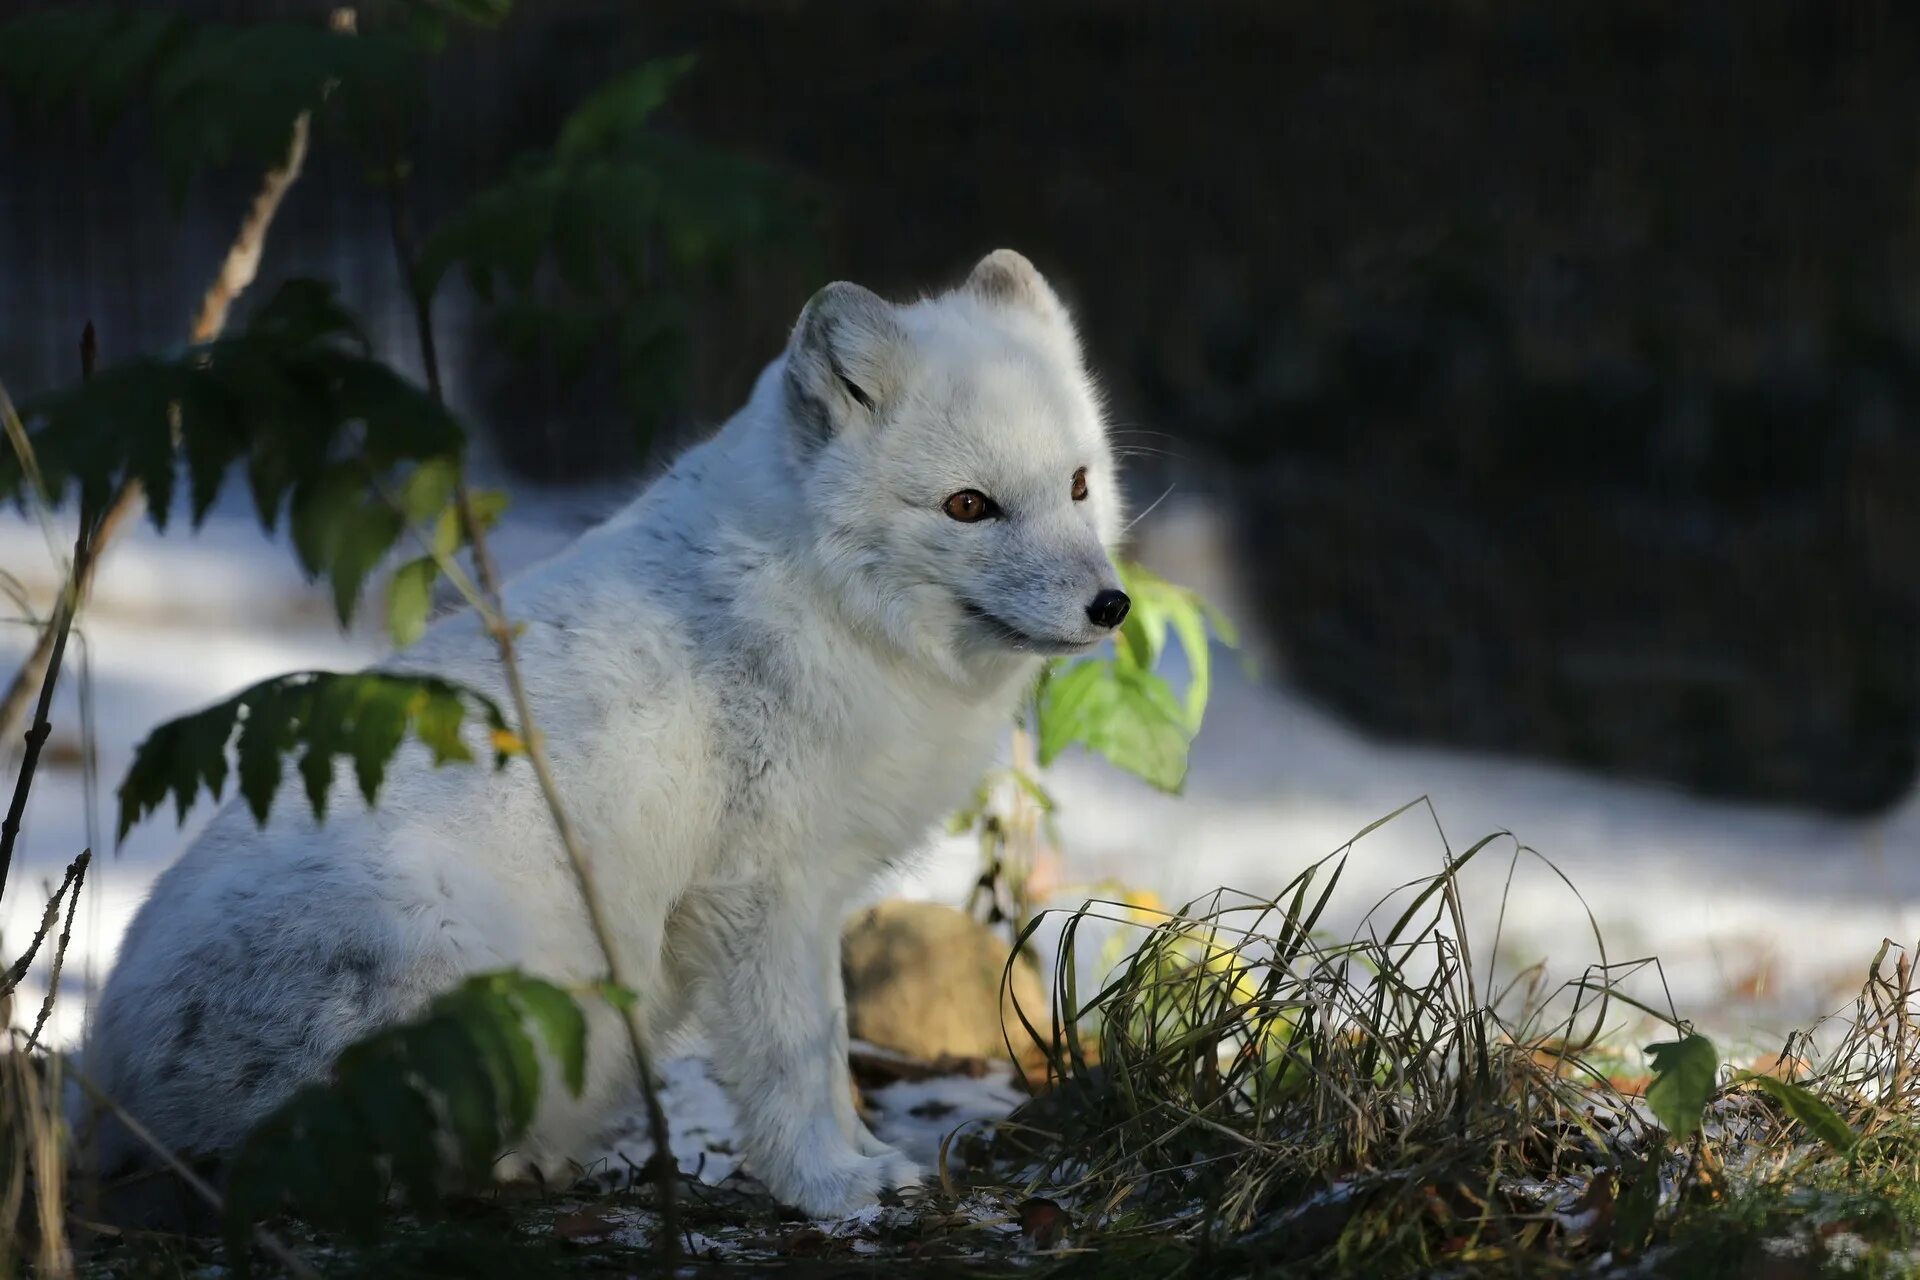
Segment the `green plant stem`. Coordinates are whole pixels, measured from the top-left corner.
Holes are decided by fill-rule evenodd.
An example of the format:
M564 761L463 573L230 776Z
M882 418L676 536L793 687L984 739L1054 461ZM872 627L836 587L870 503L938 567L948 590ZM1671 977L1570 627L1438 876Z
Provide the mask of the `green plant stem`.
M454 502L473 557L477 590L474 601L496 645L524 748L575 879L591 929L606 966L607 980L615 987L631 993L632 989L595 881L592 864L565 809L523 681L515 644L515 627L506 615L499 575L463 473L455 481ZM662 1221L657 1243L664 1259L671 1259L678 1247L675 1164L664 1110L661 1104L637 1000L621 1000L619 1008L642 1088L654 1150L652 1167ZM394 248L412 302L426 381L430 394L444 403L431 311L432 298L419 284L418 251L401 168L396 164L390 191L389 212Z

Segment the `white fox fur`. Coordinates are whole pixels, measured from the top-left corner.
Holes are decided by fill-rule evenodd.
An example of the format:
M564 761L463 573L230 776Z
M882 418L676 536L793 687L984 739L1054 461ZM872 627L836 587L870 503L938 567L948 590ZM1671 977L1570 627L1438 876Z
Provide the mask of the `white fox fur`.
M919 1179L914 1164L868 1132L851 1107L838 938L843 915L878 870L913 850L977 781L1045 654L1082 652L1108 635L1089 602L1119 584L1112 558L1122 511L1099 405L1065 309L1027 260L1005 249L987 256L958 290L903 306L842 282L817 293L743 409L611 520L507 589L532 705L656 1046L697 1022L737 1112L748 1165L778 1198L814 1214L844 1213ZM235 802L158 882L124 939L84 1055L87 1072L170 1148L217 1155L361 1036L411 1015L469 974L514 966L565 984L597 980L605 970L530 768L435 767L409 745L370 810L343 776L319 826L291 776L264 830ZM590 1008L586 1089L578 1099L551 1085L526 1141L500 1168L561 1177L633 1098L635 1072L613 1011ZM443 675L505 699L496 650L470 614L445 619L391 666ZM104 1172L141 1163L141 1150L115 1126L102 1126L96 1150ZM949 516L946 499L964 489L988 496L997 514L970 524Z

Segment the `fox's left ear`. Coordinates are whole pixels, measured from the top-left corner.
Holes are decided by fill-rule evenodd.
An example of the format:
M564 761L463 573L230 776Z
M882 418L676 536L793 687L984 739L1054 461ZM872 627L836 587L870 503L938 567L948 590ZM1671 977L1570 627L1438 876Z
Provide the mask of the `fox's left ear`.
M1002 248L986 254L973 269L962 288L987 301L1026 310L1072 331L1065 307L1042 275L1025 256L1013 250Z
M867 289L847 281L826 285L808 302L796 324L787 350L785 376L794 415L809 444L820 444L851 425L870 422L880 414L900 384L907 340L895 317L895 307Z

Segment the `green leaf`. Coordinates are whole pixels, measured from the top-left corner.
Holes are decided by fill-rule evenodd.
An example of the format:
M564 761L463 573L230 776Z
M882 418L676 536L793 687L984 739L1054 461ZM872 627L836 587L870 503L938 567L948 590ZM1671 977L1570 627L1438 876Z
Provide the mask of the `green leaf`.
M1165 650L1165 639L1169 627L1179 639L1189 668L1189 680L1184 696L1185 712L1193 733L1199 732L1210 693L1210 630L1229 646L1237 644L1237 636L1232 627L1194 592L1172 584L1136 564L1121 565L1122 581L1132 602L1115 656L1142 670L1153 671Z
M562 125L554 149L560 157L576 158L614 150L633 138L668 97L675 85L694 68L698 56L690 54L652 60L606 83L584 100Z
M430 540L431 556L435 558L452 557L464 543L458 509L449 505L436 520Z
M21 108L59 116L63 127L79 121L102 131L127 109L136 107L148 127L176 203L194 174L237 164L256 170L284 159L295 117L308 112L318 128L338 127L366 145L385 137L395 112L410 108L422 94L421 41L403 31L372 28L356 33L334 31L322 20L256 22L243 25L188 20L140 6L82 4L53 8L0 24L0 84Z
M189 477L192 518L196 524L241 462L262 525L271 531L285 508L297 558L308 576L330 578L340 619L349 619L365 577L386 557L403 529L403 512L430 519L450 495L463 443L463 431L436 399L365 355L366 337L323 285L294 279L264 303L241 334L191 350L175 360L139 360L99 371L90 381L30 402L22 413L33 454L54 500L75 489L97 506L127 480L144 484L150 518L163 529L173 506L175 474L183 457ZM0 498L26 499L20 469L0 458Z
M416 692L410 704L417 736L431 749L435 766L453 762L466 762L472 760L472 754L461 735L466 710L457 690L450 685L437 688L423 688ZM492 727L504 733L506 727L502 721L496 721Z
M470 708L483 719L494 737L496 764L504 765L511 735L498 705L482 694L435 677L383 672L348 674L305 672L270 679L206 710L160 725L140 744L120 790L119 839L172 796L181 821L203 789L217 799L228 771L227 749L237 727L241 792L256 820L264 825L283 776L283 757L300 751L299 770L315 817L323 819L337 760L350 759L366 803L374 804L387 767L409 730L432 751L434 764L473 758L462 737Z
M1133 604L1111 655L1055 665L1043 679L1035 698L1038 760L1045 767L1070 745L1080 744L1164 791L1178 792L1184 783L1191 743L1201 726L1210 690L1209 628L1226 637L1210 608L1194 593L1170 584L1138 566L1126 565L1121 573ZM1182 699L1157 671L1170 632L1179 639L1191 673Z
M1740 1071L1734 1079L1754 1085L1779 1101L1793 1118L1803 1124L1822 1142L1833 1150L1843 1153L1850 1151L1858 1142L1859 1136L1826 1102L1804 1087L1770 1076L1749 1071Z
M334 467L326 470L298 489L289 505L289 528L296 556L303 570L312 577L328 572L364 504L364 487L361 476L353 467Z
M440 457L423 461L407 479L401 491L399 505L408 522L420 522L434 518L452 501L459 474L457 462L454 458Z
M1038 762L1049 765L1067 745L1080 744L1164 791L1177 794L1184 782L1191 736L1185 711L1164 680L1156 675L1111 659L1084 660L1048 681L1039 698Z
M1084 661L1054 672L1042 687L1037 718L1037 744L1038 762L1042 767L1049 766L1068 746L1086 739L1096 725L1109 714L1116 700L1110 664L1097 661Z
M388 627L396 648L405 648L416 642L424 632L431 606L432 590L439 573L438 566L431 556L423 556L400 565L393 575L388 587Z
M345 737L363 799L372 807L383 782L387 763L399 749L408 725L407 703L392 695L384 685L363 685L356 686L353 704L346 709Z
M400 513L385 505L375 503L361 506L354 519L343 528L335 546L330 568L336 612L343 627L350 623L363 582L397 540L404 527Z
M563 123L553 148L524 156L502 180L444 218L423 246L414 285L430 296L449 271L460 270L480 301L492 309L488 326L517 360L536 363L570 384L590 375L612 377L642 440L683 402L687 326L691 302L744 260L774 252L812 254L823 205L774 169L654 129L652 116L693 64L691 56L651 61L616 77L590 94Z
M257 822L264 825L283 776L282 758L294 745L294 720L274 705L276 691L265 689L247 710L241 721L238 749L241 792ZM128 794L142 794L131 771L122 789L123 806ZM123 809L121 835L123 839L129 826ZM147 754L144 750L136 755L135 771Z
M1717 1052L1708 1038L1693 1032L1679 1040L1648 1045L1646 1050L1651 1059L1653 1079L1646 1091L1645 1100L1657 1120L1676 1141L1683 1141L1700 1128L1705 1108L1714 1091L1718 1069Z
M420 1019L376 1032L343 1051L329 1081L305 1087L252 1129L235 1156L227 1194L229 1237L241 1257L253 1222L291 1208L318 1225L342 1229L363 1240L375 1238L388 1216L383 1194L390 1172L421 1210L434 1204L442 1190L443 1151L454 1152L468 1187L482 1183L499 1153L522 1137L538 1105L543 1070L527 1028L537 1026L567 1088L577 1095L584 1083L585 1018L573 998L551 983L512 971L477 975L435 999Z
M510 497L504 490L475 490L469 493L469 505L474 518L484 533L492 529L510 506Z
M511 991L514 999L538 1029L560 1069L562 1078L571 1092L578 1097L584 1086L586 1024L581 1010L572 998L558 988L535 979L520 977Z

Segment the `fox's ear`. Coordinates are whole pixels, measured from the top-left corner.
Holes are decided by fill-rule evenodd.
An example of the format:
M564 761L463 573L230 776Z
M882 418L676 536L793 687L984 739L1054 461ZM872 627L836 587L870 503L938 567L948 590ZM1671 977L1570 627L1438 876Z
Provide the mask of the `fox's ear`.
M849 425L871 421L882 411L899 386L907 342L891 304L859 285L837 281L822 288L805 306L794 328L786 358L787 389L799 425L811 442L820 444Z
M989 302L1022 308L1053 322L1068 325L1066 309L1042 275L1025 256L1013 250L1002 248L989 253L976 264L963 286L965 290Z

